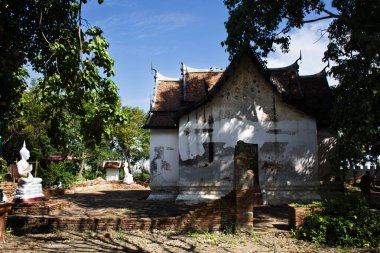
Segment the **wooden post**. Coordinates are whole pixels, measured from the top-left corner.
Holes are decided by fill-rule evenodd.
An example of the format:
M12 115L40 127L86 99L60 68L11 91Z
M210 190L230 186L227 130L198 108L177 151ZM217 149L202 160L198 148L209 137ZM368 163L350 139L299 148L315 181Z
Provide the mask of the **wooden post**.
M12 179L14 184L15 182L15 175L14 175L15 173L12 168ZM14 161L16 166L15 167L17 170L17 161L18 163L17 157L15 161Z
M39 164L38 160L35 161L35 166L34 177L38 176L37 175L38 164Z

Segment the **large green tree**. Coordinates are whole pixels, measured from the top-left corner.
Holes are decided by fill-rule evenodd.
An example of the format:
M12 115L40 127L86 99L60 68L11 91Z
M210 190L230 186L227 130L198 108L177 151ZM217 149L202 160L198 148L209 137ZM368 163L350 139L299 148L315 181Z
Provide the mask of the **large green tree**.
M308 23L319 22L323 20L331 21L326 28L329 43L323 59L335 63L329 72L340 82L334 90L335 99L331 117L332 125L339 135L339 145L338 149L340 159L351 159L356 160L365 159L368 155L375 159L380 153L380 112L378 108L380 101L380 0L335 0L331 1L313 0L291 0L277 1L255 0L223 0L229 12L229 19L225 24L228 35L223 44L232 57L244 47L252 47L260 56L265 57L279 45L283 52L288 52L292 29L298 29Z
M87 23L84 24L81 14L82 5L88 0L46 0L42 1L28 0L0 0L0 99L8 115L13 115L22 108L21 97L27 86L25 80L28 72L24 69L25 64L30 64L33 70L42 74L35 87L35 100L44 103L45 119L48 123L49 128L48 133L54 146L64 146L71 128L67 126L73 122L72 118L79 119L79 130L84 142L90 145L100 142L103 133L110 133L111 125L124 119L122 114L116 84L110 79L114 74L114 62L110 57L107 51L109 45L103 36L102 30L98 27L89 27Z
M145 112L137 107L129 107L125 106L127 107L123 107L123 111L129 118L129 120L123 124L119 124L114 130L114 134L126 160L128 167L131 173L132 166L138 163L149 159L149 131L142 128L146 119L147 115Z

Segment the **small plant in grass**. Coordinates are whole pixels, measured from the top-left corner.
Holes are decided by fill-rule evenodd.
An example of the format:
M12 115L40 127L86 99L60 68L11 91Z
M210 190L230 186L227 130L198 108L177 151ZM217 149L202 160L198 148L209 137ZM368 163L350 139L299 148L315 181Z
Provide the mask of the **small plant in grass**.
M202 239L207 241L214 245L216 245L218 244L220 240L220 236L212 232L211 232L207 229L198 229L192 232L191 231L191 236L196 239L198 240Z
M319 201L313 201L313 202L308 204L298 203L294 203L288 204L293 207L297 207L314 208L322 208L323 206L323 202Z
M319 244L324 244L332 246L347 246L368 247L372 246L376 247L380 245L380 215L379 211L370 210L368 202L364 197L349 195L339 199L328 200L321 202L321 210L317 212L310 212L307 217L305 223L294 231L293 232L297 238L307 240Z
M232 224L230 225L228 225L224 226L222 230L225 235L235 235L237 231L236 225Z

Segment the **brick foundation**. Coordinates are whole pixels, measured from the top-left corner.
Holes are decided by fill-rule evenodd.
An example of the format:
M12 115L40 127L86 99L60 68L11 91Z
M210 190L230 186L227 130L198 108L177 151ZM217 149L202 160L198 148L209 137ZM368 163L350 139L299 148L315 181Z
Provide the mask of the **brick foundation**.
M53 211L58 210L71 205L71 203L67 201L61 200L51 200L47 201L43 201L34 203L26 203L18 204L14 205L14 206L10 214L13 215L50 215Z
M235 194L231 193L221 199L215 201L201 206L194 207L194 209L182 215L173 217L157 217L153 218L145 217L105 217L97 218L50 216L47 215L54 208L61 208L58 204L51 206L46 202L44 207L36 205L28 207L16 208L8 219L8 226L15 231L20 231L24 232L31 231L44 231L68 230L83 231L87 230L96 231L102 231L110 229L117 230L134 230L138 229L147 230L160 229L182 231L187 231L197 229L219 230L228 225L234 224L235 216ZM42 211L43 208L48 209L48 211Z
M307 213L311 211L311 208L303 207L294 207L289 205L289 227L292 229L294 229L304 224Z

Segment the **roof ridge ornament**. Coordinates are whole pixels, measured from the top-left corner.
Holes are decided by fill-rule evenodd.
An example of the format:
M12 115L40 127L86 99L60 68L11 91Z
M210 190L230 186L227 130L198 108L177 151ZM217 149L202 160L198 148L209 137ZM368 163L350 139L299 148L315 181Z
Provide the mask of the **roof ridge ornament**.
M298 61L302 61L302 53L300 49L300 55L298 59L297 58L296 63L298 63Z
M180 78L175 78L162 75L159 71L155 70L155 74L154 79L155 77L156 82L159 81L180 81Z
M153 73L154 71L154 77L157 73L157 71L153 66L153 64L151 60L151 72Z

